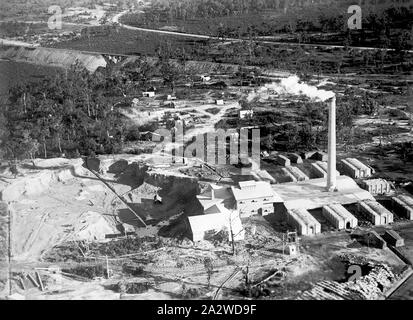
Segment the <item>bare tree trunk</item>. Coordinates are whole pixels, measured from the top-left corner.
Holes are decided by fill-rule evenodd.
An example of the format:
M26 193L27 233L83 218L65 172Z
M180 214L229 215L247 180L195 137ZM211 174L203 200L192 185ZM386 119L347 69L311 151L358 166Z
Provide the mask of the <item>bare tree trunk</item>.
M87 102L88 114L89 118L91 116L90 107L89 99L89 95L87 93Z
M47 158L47 153L46 142L43 143L44 151L44 156L46 160Z
M25 115L27 112L26 96L26 93L24 93L23 96L24 110Z
M63 153L61 147L61 139L59 134L58 139L58 144L59 152L62 154Z
M36 165L34 159L33 153L30 153L31 163L32 161L33 168L36 168Z
M230 222L230 227L231 241L232 251L232 255L234 256L236 252L235 251L235 243L233 230L232 226L232 222Z

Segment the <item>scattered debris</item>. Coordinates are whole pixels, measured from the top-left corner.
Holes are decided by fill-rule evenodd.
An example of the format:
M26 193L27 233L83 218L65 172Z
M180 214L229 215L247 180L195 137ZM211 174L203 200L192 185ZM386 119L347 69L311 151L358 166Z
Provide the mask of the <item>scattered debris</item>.
M145 283L137 282L128 282L122 281L118 283L113 287L113 290L120 293L133 294L141 294L147 291L151 288L151 284L146 282Z
M92 280L99 277L99 278L104 277L107 275L107 269L101 264L97 264L93 265L89 264L88 265L82 264L80 264L70 269L62 269L63 274L64 273L71 274Z
M310 290L305 292L296 299L302 300L375 300L383 298L385 289L388 289L396 279L390 268L386 265L382 264L374 267L369 274L354 281L355 282L340 283L332 281L324 281L317 284Z

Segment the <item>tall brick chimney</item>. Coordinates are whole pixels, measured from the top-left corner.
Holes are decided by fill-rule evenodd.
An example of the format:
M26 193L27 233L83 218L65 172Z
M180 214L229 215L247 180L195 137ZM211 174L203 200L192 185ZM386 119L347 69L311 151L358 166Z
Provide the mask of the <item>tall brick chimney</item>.
M328 130L328 164L327 187L327 191L334 191L337 187L336 164L336 97L334 96L330 101L329 111Z

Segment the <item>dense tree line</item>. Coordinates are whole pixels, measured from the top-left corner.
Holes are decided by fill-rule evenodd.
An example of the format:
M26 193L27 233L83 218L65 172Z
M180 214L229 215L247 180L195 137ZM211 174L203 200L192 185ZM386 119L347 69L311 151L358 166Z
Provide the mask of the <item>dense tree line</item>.
M255 112L254 117L246 119L241 119L237 117L232 117L224 119L217 123L216 128L227 130L231 128L238 128L252 126L260 127L261 141L261 146L263 150L275 151L289 151L323 149L327 146L328 110L326 103L309 101L293 102L288 107L275 103L272 107L273 111L267 111ZM338 142L348 146L354 145L356 134L356 127L354 122L358 115L373 115L378 111L379 105L377 101L381 99L380 95L365 92L361 94L353 89L348 89L343 95L338 97L337 106L337 134ZM297 116L288 116L283 108L294 109ZM257 107L253 101L249 106L251 108Z
M297 9L307 9L312 7L333 6L343 7L349 3L354 4L350 1L322 0L259 0L157 0L153 2L150 13L155 18L166 19L170 18L186 20L200 18L204 18L228 16L238 15L252 13L259 13L268 10L283 12L293 11Z
M340 42L349 41L350 45L364 45L372 41L375 45L403 50L411 47L411 30L413 26L413 10L405 5L388 3L377 5L362 4L363 30L349 30L347 23L350 16L347 12L348 7L355 1L298 1L274 0L157 0L148 8L144 8L144 14L129 14L123 18L123 22L134 25L150 27L159 27L165 25L173 25L176 21L181 26L185 26L185 22L193 20L211 22L205 25L203 33L221 37L232 37L271 36L281 33L298 34L299 38L293 41L308 42L315 41L304 34L310 32L326 32L341 33L340 37L335 40ZM193 32L189 23L184 29L188 32ZM249 15L254 15L255 19L248 19Z
M170 60L171 52L165 48L159 48L156 58L142 58L130 61L120 66L97 70L93 75L77 63L66 71L40 81L17 86L11 89L7 98L0 102L0 158L14 160L41 157L45 158L58 156L77 157L86 155L119 153L126 142L139 140L140 131L154 131L153 123L139 128L123 115L122 110L131 107L132 100L150 87L150 79L157 75L164 80L164 87L173 89L177 80L183 77L185 69L182 63L185 59Z
M119 97L119 91L125 87L122 79L103 73L98 72L93 75L75 65L72 69L53 78L49 78L41 82L35 82L13 88L10 92L8 100L1 107L4 124L3 136L1 142L2 158L15 159L56 156L61 155L72 156L89 155L95 153L112 153L120 150L124 137L124 129L121 115L116 108L114 97Z

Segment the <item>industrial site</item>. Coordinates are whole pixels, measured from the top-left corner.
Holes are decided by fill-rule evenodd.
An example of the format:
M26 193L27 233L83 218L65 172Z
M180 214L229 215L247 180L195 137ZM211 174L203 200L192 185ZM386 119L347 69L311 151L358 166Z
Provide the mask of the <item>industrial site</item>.
M263 1L263 8L248 7L232 13L227 0L220 6L209 0L210 10L226 10L223 16L202 11L202 0L194 1L193 7L177 0L139 2L111 1L97 4L91 1L75 1L63 11L63 30L51 31L42 25L44 10L11 20L3 17L0 47L0 215L0 298L14 300L409 300L413 299L413 141L412 38L398 44L404 29L396 20L412 16L412 3L387 7L361 5L365 16L385 16L392 23L382 31L388 38L387 48L369 31L377 29L373 17L365 22L366 30L341 30L312 13L307 16L302 12L313 10L301 2L292 8L280 1ZM285 28L268 35L261 29L272 14L285 22ZM337 20L348 19L347 6L333 4L324 14ZM233 15L252 25L248 30L235 24ZM221 18L219 29L201 27ZM263 18L262 24L253 25L256 15ZM291 17L300 17L291 31ZM10 24L19 25L12 34Z

